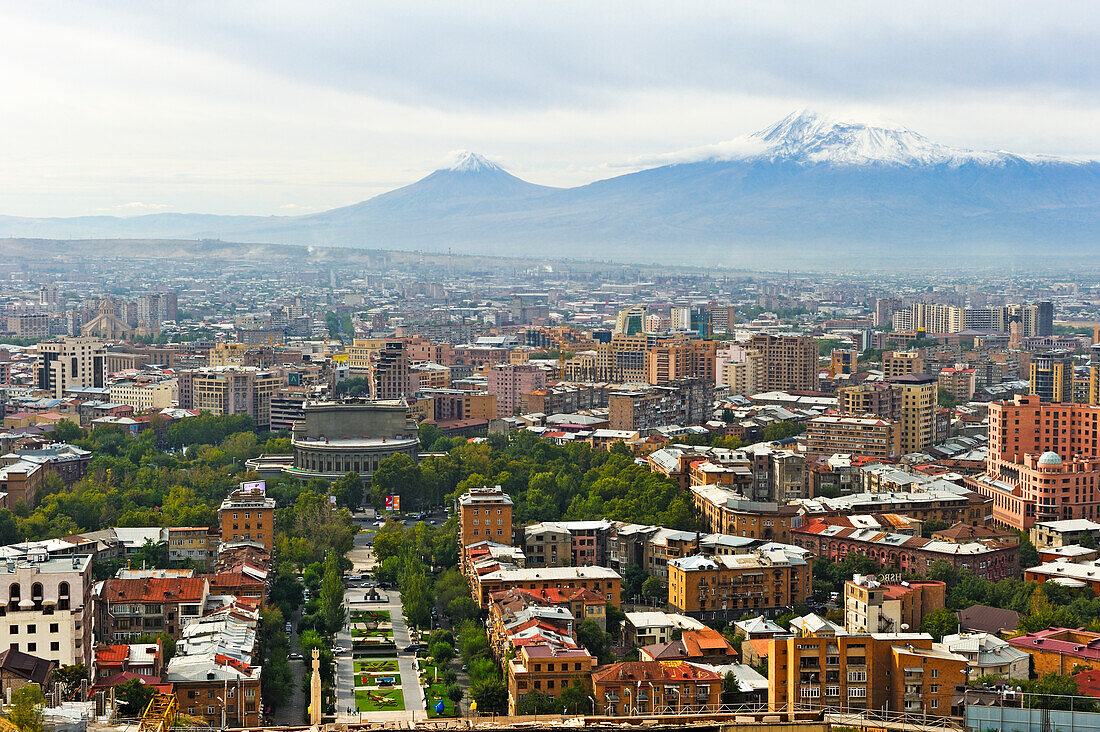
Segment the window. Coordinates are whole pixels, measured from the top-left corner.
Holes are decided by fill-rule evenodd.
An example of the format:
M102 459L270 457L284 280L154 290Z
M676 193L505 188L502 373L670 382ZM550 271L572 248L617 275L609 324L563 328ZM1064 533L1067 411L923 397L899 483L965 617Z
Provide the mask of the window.
M212 705L208 705L207 708L207 715L211 715L215 714L215 707Z
M50 646L50 650L54 652L60 651L59 650L60 646L59 642L51 642Z

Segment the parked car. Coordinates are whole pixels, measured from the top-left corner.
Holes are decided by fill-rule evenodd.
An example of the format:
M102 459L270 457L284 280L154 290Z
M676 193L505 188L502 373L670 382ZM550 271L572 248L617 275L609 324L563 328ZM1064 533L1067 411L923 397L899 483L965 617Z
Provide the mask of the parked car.
M295 652L287 655L288 660L302 660L303 658L302 654Z
M288 621L285 625L285 630L288 634L292 632L292 623Z
M417 643L412 643L414 644L410 644L403 649L403 652L414 653L423 649L425 647L421 644Z
M341 647L337 646L332 648L333 655L340 655L348 651L348 649Z

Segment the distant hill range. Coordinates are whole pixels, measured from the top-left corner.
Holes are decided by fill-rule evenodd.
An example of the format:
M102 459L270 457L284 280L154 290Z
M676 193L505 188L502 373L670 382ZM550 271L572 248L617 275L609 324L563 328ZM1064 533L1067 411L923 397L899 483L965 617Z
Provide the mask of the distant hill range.
M1100 252L1100 162L1045 156L962 150L937 144L908 129L838 121L802 111L748 137L657 160L666 164L573 188L552 188L525 182L477 154L465 153L454 166L436 171L415 183L353 205L306 216L276 217L157 214L129 217L23 218L0 215L0 236L47 238L218 239L246 243L273 243L472 253L699 263L700 257L722 264L793 266L850 259L908 259L932 257L973 261L1006 256L1087 255Z

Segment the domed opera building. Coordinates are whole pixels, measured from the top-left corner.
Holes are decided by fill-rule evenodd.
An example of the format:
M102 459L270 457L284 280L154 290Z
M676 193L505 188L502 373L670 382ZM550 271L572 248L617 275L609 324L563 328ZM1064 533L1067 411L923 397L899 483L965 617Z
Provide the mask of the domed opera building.
M349 472L357 472L367 484L381 461L396 454L407 454L416 462L420 456L417 426L403 401L395 400L382 401L350 400L338 402L310 402L303 405L304 419L293 423L291 441L293 450L292 463L289 455L264 455L249 461L248 465L265 477L281 472L303 480L318 478L331 481L337 480Z

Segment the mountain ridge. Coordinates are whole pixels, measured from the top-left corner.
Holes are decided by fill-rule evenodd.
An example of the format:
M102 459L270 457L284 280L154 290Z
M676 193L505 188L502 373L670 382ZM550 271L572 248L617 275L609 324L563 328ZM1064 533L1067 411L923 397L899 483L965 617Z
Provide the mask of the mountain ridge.
M564 256L640 259L704 256L720 261L817 255L819 249L843 247L836 255L889 251L933 255L958 253L960 245L1005 252L1078 250L1095 251L1100 237L1100 162L953 148L933 141L909 129L828 118L804 109L748 136L666 157L665 163L567 189L542 186L519 178L484 156L463 150L454 154L450 163L413 183L348 206L296 217L228 217L200 214L147 214L137 217L78 217L70 219L34 219L0 216L0 236L221 238L244 242L439 250L454 247L478 254L521 253L550 249Z

